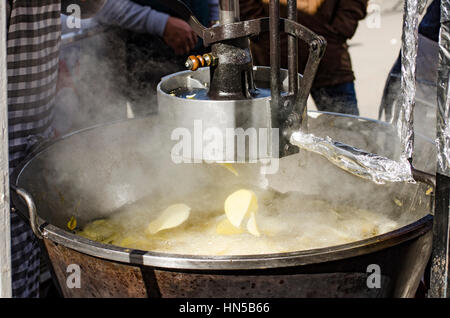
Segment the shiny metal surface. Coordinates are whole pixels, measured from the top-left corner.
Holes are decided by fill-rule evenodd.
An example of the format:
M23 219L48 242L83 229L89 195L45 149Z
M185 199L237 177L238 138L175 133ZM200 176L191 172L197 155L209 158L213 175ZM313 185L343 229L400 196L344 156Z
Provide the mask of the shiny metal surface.
M239 0L220 0L219 3L219 14L220 22L221 24L225 24L237 22L240 20L240 13Z
M405 162L412 160L414 139L413 136L414 130L413 126L414 118L413 119L415 101L416 87L416 62L418 47L418 21L420 12L423 11L426 1L418 0L406 0L403 21L402 41L401 58L402 66L401 89L402 93L401 98L401 106L396 124L398 131L399 139L402 145L402 152L399 160Z
M442 1L441 6L441 26L439 48L439 59L437 91L438 98L437 111L437 134L438 162L437 171L441 174L450 177L450 94L449 84L450 80L450 5L449 1Z
M291 144L298 146L301 149L319 154L325 157L329 161L342 169L359 177L367 179L379 184L383 184L387 182L415 182L409 162L405 160L396 161L379 155L368 153L368 152L340 142L335 141L328 137L322 138L298 131L292 133L290 139Z
M202 68L194 72L186 71L170 75L162 79L157 91L159 110L161 120L169 129L184 128L193 133L195 121L201 121L202 129L214 128L219 130L225 138L227 129L241 128L245 130L249 128L257 130L261 128L270 129L271 125L270 96L252 99L230 100L202 100L181 98L169 95L172 90L182 87L189 88L208 88L210 81L210 73L208 68ZM191 158L197 162L203 160L224 161L261 160L259 154L257 158L241 157L236 153L234 158L229 158L225 151L213 157L209 157L204 154L194 153ZM266 67L254 67L253 75L257 88L267 89L269 84L270 69ZM281 71L283 86L287 90L288 84L287 71ZM270 142L266 149L271 150L275 148ZM268 142L278 140L269 138ZM249 146L246 141L246 150ZM268 152L268 158L272 157Z
M32 197L28 192L23 189L12 186L12 190L16 192L26 203L28 212L28 217L30 221L31 228L36 237L40 239L44 239L41 231L39 228L37 213L35 204Z

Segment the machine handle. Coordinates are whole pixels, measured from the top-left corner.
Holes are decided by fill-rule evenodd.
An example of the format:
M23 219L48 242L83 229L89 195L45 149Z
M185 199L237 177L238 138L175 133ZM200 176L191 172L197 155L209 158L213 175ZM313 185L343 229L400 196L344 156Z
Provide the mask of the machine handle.
M201 38L205 37L204 36L204 32L207 28L201 24L198 20L193 14L191 10L182 2L178 0L158 0L162 5L176 13L180 18L188 23L196 34Z
M11 185L11 189L15 192L24 200L26 204L28 209L30 225L32 230L36 237L40 238L38 239L43 239L44 237L39 227L38 223L38 219L36 211L36 207L33 199L31 195L25 190L21 188L19 188L13 185Z

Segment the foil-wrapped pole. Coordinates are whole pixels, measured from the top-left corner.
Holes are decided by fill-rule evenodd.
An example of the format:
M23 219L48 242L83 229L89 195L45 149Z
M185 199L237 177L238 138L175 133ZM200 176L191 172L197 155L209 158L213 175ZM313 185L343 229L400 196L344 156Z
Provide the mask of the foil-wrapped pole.
M321 155L340 168L352 174L362 178L370 180L378 184L383 184L387 182L415 182L412 177L411 166L408 161L396 161L374 154L369 153L365 151L333 140L329 137L323 138L308 134L301 131L297 131L291 134L290 143L297 146L301 149Z
M435 198L435 206L433 228L433 249L431 270L430 289L429 296L435 298L443 298L450 297L449 266L450 240L449 236L450 226L450 91L449 87L450 77L450 0L441 0L441 22L439 46L439 60L437 90L437 138L436 142L437 148L437 168Z
M380 156L334 141L330 138L321 138L302 132L296 132L291 135L291 143L302 149L317 153L325 157L331 162L341 168L357 176L371 180L376 183L381 184L388 182L414 182L412 164L414 141L414 111L416 88L416 62L418 47L418 21L419 15L425 8L426 0L405 0L403 26L401 57L402 65L401 92L402 91L400 107L396 120L397 132L401 146L401 152L398 161Z
M439 46L440 50L439 55L439 66L438 73L437 94L438 98L437 105L437 141L436 139L438 162L437 169L438 173L450 177L450 92L449 88L450 72L450 4L450 0L441 0L441 18L440 41Z
M418 21L419 15L425 7L426 1L422 0L405 0L404 10L401 55L401 92L400 107L396 122L398 135L401 145L402 152L400 156L400 161L412 161L414 142L414 129L413 125L416 88L416 62L418 47Z

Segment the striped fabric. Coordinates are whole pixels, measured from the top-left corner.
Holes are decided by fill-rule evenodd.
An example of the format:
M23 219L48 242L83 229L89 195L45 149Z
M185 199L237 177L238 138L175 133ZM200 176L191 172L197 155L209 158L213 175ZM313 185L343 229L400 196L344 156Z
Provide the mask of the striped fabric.
M58 60L61 31L60 15L61 9L60 0L12 0L7 41L8 97L10 170L14 169L24 158L30 148L39 140L52 137L53 102L55 97L59 58ZM28 225L23 222L16 214L12 212L11 219L13 297L39 297L39 247Z

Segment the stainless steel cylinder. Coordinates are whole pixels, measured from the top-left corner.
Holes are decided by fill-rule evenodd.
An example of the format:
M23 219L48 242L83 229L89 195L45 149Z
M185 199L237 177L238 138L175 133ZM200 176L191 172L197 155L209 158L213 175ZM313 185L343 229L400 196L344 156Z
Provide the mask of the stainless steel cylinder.
M220 17L220 24L224 24L236 22L240 21L240 19L239 0L220 0L219 9L221 10L219 11Z
M193 137L198 136L199 129L203 132L208 130L213 133L222 136L222 144L226 145L227 139L231 131L237 132L241 129L247 134L245 139L245 153L239 152L237 148L232 155L227 147L222 147L223 151L216 151L214 155L193 151L190 158L197 162L204 160L222 162L241 162L273 157L272 149L279 144L278 134L271 134L271 114L269 82L270 78L270 67L254 67L254 77L257 88L267 93L261 97L252 99L232 100L206 100L181 98L173 95L173 91L181 88L186 89L205 89L209 87L210 79L209 68L202 68L195 72L187 71L170 75L162 79L157 89L158 105L161 122L168 130L168 134L172 135L179 129L189 131ZM255 132L258 148L256 156L252 150L254 146L249 136ZM287 71L283 70L281 74L284 89L287 90L288 82ZM267 143L264 143L265 132L267 135ZM235 145L238 146L238 140Z

